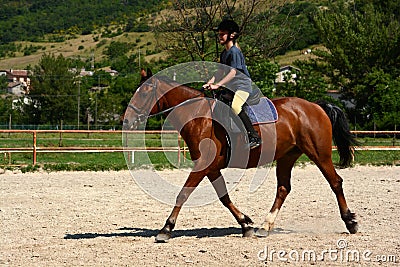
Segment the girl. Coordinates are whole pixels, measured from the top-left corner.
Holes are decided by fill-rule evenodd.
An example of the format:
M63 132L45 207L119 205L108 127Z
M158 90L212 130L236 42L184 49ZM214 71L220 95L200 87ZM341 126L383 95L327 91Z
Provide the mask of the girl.
M246 66L244 57L240 49L236 45L236 40L239 36L239 26L232 20L223 20L219 25L217 29L220 44L226 46L220 57L220 63L231 67L230 71L226 74L221 70L216 73L203 87L204 89L215 90L223 86L233 91L232 110L242 121L247 131L249 139L249 148L252 149L261 145L261 139L252 124L248 116L242 108L246 101L250 102L258 100L260 95L259 90L253 90L249 73ZM223 77L217 82L215 82L216 77Z

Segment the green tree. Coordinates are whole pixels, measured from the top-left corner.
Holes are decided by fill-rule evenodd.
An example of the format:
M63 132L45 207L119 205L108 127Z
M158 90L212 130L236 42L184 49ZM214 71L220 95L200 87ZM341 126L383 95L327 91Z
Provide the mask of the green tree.
M144 22L135 20L133 18L143 15L162 9L164 0L130 1L105 0L99 1L64 0L62 1L37 0L33 1L27 0L20 0L16 1L6 0L0 0L0 45L15 41L39 41L47 38L46 34L51 34L58 33L62 38L80 33L87 34L100 27L119 24L124 24L128 21L137 27L141 25L141 29L145 29Z
M368 104L360 112L362 116L366 118L365 125L366 128L371 129L375 126L381 129L393 129L393 125L400 125L400 77L393 79L390 74L386 73L382 70L376 69L366 75L363 83L356 86L354 90L362 92L369 92L369 94L365 97Z
M7 88L8 84L7 76L5 75L0 75L0 94L5 93L7 92Z
M246 55L253 57L262 55L265 59L273 56L286 47L294 40L299 29L293 29L289 27L290 22L284 16L278 17L285 4L291 2L287 0L282 1L278 0L267 1L261 0L239 1L180 0L178 1L172 1L170 11L161 16L156 25L155 30L161 41L159 45L166 49L175 59L182 61L187 61L206 60L213 61L217 60L220 48L216 36L213 30L223 18L232 18L239 24L243 42L248 46L242 47ZM286 8L285 12L292 14L295 7Z
M4 125L3 126L7 125L6 129L7 128L9 127L10 118L11 118L11 122L13 125L18 124L23 124L24 122L24 116L20 109L18 105L18 102L22 102L23 101L23 97L18 97L14 95L3 95L1 96L0 97L0 125Z
M252 80L262 92L264 96L271 98L275 96L275 87L274 83L275 83L276 74L279 70L279 65L266 60L259 60L256 62L252 62L251 66L249 66L249 71L251 75Z
M396 84L390 84L382 78L379 85L371 82L370 78L374 76L377 71L389 76L391 80L396 80L400 74L400 20L393 11L389 12L381 6L373 5L371 1L359 1L351 2L337 1L332 3L328 9L319 13L315 18L315 23L323 43L327 50L316 52L322 62L326 62L327 66L323 74L328 78L329 82L341 89L345 99L353 101L355 105L355 110L351 112L350 116L357 116L357 122L367 126L372 117L379 113L378 107L374 103L374 98L370 98L378 88L390 88L397 91ZM394 126L390 125L386 124L388 128Z
M102 125L108 125L112 127L118 127L120 124L125 111L130 100L137 88L139 83L139 75L137 74L122 75L114 77L103 71L96 71L92 77L85 77L86 84L90 84L88 97L89 101L88 107L88 111L93 119L95 125L99 126Z
M104 50L104 54L108 56L110 60L111 60L115 59L124 55L128 52L133 48L133 45L129 43L125 42L112 41L108 47Z
M7 125L9 120L9 115L12 110L11 107L11 103L10 99L5 96L0 96L0 125Z
M307 62L298 60L293 63L300 69L292 72L288 72L285 77L285 83L278 88L278 96L293 96L302 98L310 101L325 100L331 102L335 102L332 98L327 95L328 90L333 90L332 86L328 84L326 79L324 79L321 66L316 60L311 60Z
M71 71L70 61L61 55L56 57L54 54L44 54L37 65L32 68L31 84L32 88L28 96L31 101L22 108L29 119L30 124L59 124L63 121L65 123L74 123L76 119L77 109L77 98L78 86L76 82L76 74Z

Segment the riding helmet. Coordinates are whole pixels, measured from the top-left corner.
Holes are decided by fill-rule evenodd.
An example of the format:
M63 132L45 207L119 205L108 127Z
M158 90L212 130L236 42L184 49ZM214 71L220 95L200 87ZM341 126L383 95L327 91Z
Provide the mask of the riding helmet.
M237 36L239 35L239 31L240 31L238 24L234 21L229 19L224 19L218 26L216 30L228 31L229 33L233 33Z

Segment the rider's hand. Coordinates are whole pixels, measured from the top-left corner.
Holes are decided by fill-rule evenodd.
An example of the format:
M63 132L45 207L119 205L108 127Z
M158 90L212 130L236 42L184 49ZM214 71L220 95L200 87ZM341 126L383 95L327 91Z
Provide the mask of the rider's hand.
M205 84L202 86L205 90L217 90L220 86L219 84L209 83Z

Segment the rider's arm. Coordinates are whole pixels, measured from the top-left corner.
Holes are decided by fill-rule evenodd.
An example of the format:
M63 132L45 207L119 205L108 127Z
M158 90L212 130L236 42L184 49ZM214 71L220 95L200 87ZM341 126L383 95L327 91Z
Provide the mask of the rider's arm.
M236 73L236 69L231 69L229 73L225 76L218 82L215 82L216 79L215 76L219 77L222 75L218 75L218 73L209 80L203 87L206 89L215 90L222 86L223 86L229 82L235 77Z
M216 85L220 86L218 87L223 86L230 82L235 76L237 71L235 70L237 69L232 68L228 74L218 82L217 81Z

